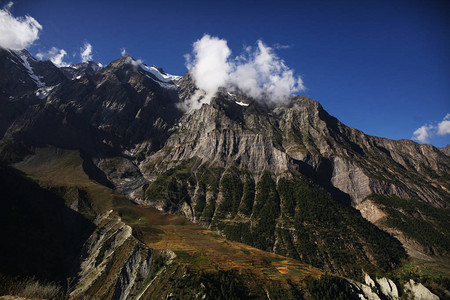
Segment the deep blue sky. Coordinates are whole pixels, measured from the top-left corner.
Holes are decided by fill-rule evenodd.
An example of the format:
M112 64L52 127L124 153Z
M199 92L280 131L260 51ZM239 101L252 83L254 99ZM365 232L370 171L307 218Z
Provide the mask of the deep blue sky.
M328 112L346 124L370 134L394 139L411 138L414 131L425 124L438 124L450 110L450 1L200 1L34 1L16 0L11 12L16 16L32 15L43 27L40 37L29 49L32 54L45 51L53 46L65 49L71 56L65 60L75 63L80 61L79 56L74 56L85 41L91 43L95 60L105 64L120 57L120 48L125 48L132 57L143 59L145 63L161 66L169 73L181 75L186 72L184 54L192 52L192 43L207 33L227 40L234 55L239 55L245 45L254 45L257 39L262 39L269 47L277 44L286 45L290 48L276 50L278 54L297 74L302 76L307 90L300 93L320 102ZM430 142L438 147L450 144L450 135L432 137Z

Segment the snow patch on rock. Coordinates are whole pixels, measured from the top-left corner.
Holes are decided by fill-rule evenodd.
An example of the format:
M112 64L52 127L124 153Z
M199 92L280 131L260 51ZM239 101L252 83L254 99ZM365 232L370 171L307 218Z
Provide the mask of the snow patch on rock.
M16 52L16 55L22 60L22 64L27 70L28 74L33 81L39 86L37 87L43 87L46 85L42 82L41 82L39 77L35 75L33 70L31 66L28 61L28 59L26 56L19 52Z
M38 89L37 89L35 93L38 98L43 99L47 98L49 94L56 86L57 85L48 87L44 86Z
M250 105L248 104L243 102L237 101L235 101L235 103L241 106L245 106L246 107Z

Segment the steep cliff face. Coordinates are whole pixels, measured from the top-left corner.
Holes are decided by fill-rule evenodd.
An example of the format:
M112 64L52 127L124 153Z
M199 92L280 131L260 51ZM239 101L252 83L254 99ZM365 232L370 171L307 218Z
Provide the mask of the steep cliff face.
M97 228L83 245L80 270L77 275L76 284L69 295L75 299L89 297L105 297L108 299L127 299L136 295L145 289L150 281L150 277L152 270L152 250L137 240L132 235L132 229L128 225L124 224L118 216L111 216L111 211L98 217L95 221Z
M417 197L440 207L447 207L448 203L442 200L448 193L446 178L450 164L450 160L436 148L430 145L420 145L408 140L396 141L366 135L358 130L347 127L326 113L318 103L305 97L295 97L289 105L268 108L254 101L250 106L243 106L236 103L235 97L222 93L216 97L211 105L205 105L197 111L190 112L180 119L162 151L148 157L146 162L160 162L161 166L171 165L171 161L187 160L194 157L224 167L237 167L256 173L264 170L279 173L289 170L296 170L325 184L330 184L349 195L356 205L371 193L382 194L393 194L406 198ZM429 183L424 184L424 177Z

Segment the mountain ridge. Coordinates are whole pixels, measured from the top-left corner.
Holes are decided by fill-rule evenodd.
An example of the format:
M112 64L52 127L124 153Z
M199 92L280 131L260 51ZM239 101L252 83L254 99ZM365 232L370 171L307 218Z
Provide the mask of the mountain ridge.
M355 277L362 276L363 271L388 272L400 266L406 255L405 248L412 256L437 258L448 256L449 242L450 157L432 145L423 145L407 140L396 141L368 135L345 125L325 111L320 103L303 96L293 96L284 104L272 105L248 97L238 91L220 88L209 104L204 104L197 110L185 111L182 104L193 97L198 88L188 72L182 77L170 76L154 66L149 67L126 55L101 68L89 68L90 62L80 67L81 73L50 67L50 74L36 72L41 77L33 81L34 68L44 62L30 63L31 71L17 60L21 57L6 50L0 50L0 61L7 71L1 85L0 107L1 125L0 157L9 162L17 162L37 149L49 145L61 148L79 150L92 164L93 175L99 183L102 176L120 192L136 203L183 216L215 231L228 238L269 251L299 259L330 272ZM16 88L17 78L24 78L25 89ZM42 82L53 86L44 92ZM407 227L413 221L421 226Z

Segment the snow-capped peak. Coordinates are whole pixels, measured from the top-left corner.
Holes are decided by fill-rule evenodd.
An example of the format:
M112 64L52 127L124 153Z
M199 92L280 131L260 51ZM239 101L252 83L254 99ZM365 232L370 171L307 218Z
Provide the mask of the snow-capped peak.
M179 79L181 76L167 74L160 71L157 67L153 66L149 67L147 65L143 64L141 64L141 68L146 71L149 72L155 76L159 81L166 82L171 82Z
M124 54L121 60L134 66L138 68L143 72L142 74L158 83L162 87L168 89L176 89L178 88L174 82L182 77L182 76L167 74L160 69L154 66L150 67L143 63L141 59L136 60L127 54Z

